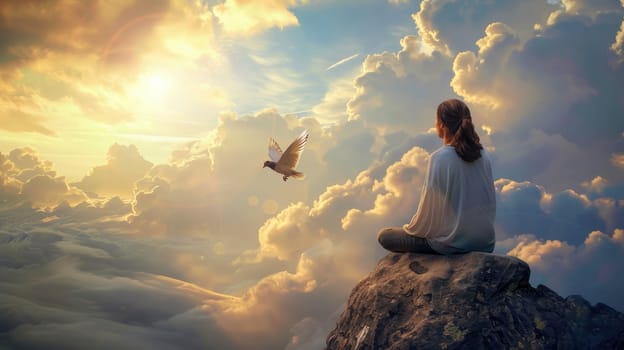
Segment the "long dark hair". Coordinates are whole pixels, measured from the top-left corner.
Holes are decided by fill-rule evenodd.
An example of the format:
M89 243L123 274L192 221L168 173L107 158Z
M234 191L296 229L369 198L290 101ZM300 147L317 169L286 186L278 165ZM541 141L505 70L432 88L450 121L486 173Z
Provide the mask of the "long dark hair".
M457 99L449 99L439 104L437 111L437 117L439 122L446 128L447 132L453 135L450 143L455 149L459 157L465 161L470 162L474 161L480 158L483 147L473 125L470 111L467 105L463 102Z

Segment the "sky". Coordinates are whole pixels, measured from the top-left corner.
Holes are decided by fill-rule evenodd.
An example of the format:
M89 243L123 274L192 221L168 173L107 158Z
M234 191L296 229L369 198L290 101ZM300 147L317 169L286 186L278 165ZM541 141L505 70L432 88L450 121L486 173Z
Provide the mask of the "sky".
M624 96L624 0L509 1L427 0L418 1L240 0L194 1L179 0L51 1L2 1L0 7L0 348L97 349L121 348L320 349L342 311L352 288L387 254L375 240L382 227L403 225L416 212L429 154L442 145L433 128L436 106L447 98L460 98L469 105L481 140L492 158L497 199L496 254L519 257L530 264L532 285L544 284L563 296L580 294L593 304L601 302L624 312ZM307 178L283 182L281 176L263 168L270 136L284 148L305 129L310 136L298 168Z

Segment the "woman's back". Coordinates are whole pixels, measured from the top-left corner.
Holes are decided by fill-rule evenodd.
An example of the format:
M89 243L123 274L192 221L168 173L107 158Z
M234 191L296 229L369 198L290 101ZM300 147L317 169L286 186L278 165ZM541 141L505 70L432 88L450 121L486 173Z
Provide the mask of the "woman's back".
M443 146L431 154L426 177L417 211L410 222L401 228L386 228L379 232L378 239L381 245L388 250L448 254L472 251L492 252L495 244L494 224L496 208L495 193L490 160L482 145L473 125L470 111L466 104L456 99L450 99L439 104L435 122L438 135L445 142Z
M421 202L418 212L409 224L404 227L406 231L429 240L430 245L435 249L442 252L470 251L475 250L492 252L495 243L494 223L496 207L495 194L489 157L485 151L481 149L481 157L471 162L464 161L457 154L453 146L446 145L431 154L429 173L424 184ZM448 250L446 246L454 248Z

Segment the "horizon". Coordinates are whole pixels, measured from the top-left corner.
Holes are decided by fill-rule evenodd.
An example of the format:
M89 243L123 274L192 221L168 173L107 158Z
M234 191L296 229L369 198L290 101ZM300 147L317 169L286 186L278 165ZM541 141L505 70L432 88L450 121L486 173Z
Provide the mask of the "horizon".
M623 313L624 218L624 0L500 1L361 1L291 0L246 2L238 0L188 1L76 2L57 0L42 6L17 1L0 3L0 74L0 245L0 324L8 325L0 334L0 343L18 348L79 348L82 343L124 348L214 347L218 348L315 349L323 346L353 288L387 254L375 240L380 228L406 224L416 211L429 155L443 144L434 129L435 108L444 100L455 97L468 103L481 141L492 160L497 202L495 254L515 256L530 264L532 285L544 284L564 297L578 293L593 304L602 302ZM297 168L306 178L284 180L262 164L269 158L267 145L271 137L284 149L305 129L310 135Z

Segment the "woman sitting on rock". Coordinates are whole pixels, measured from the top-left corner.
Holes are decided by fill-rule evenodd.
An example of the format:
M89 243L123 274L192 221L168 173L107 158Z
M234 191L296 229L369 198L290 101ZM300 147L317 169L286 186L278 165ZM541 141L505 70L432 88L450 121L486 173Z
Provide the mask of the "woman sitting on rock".
M495 244L494 222L496 207L494 186L490 160L482 145L473 125L469 108L463 101L451 99L441 103L437 108L436 125L438 136L443 139L444 145L431 154L418 208L410 223L400 227L385 228L379 232L378 240L382 247L392 252L408 252L438 254L450 254L474 251L492 252Z

